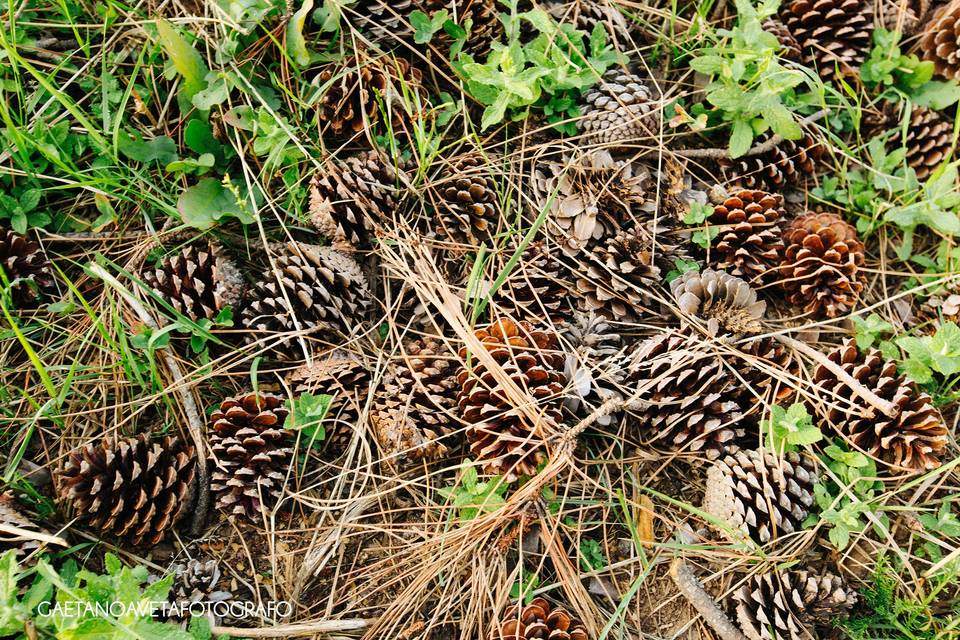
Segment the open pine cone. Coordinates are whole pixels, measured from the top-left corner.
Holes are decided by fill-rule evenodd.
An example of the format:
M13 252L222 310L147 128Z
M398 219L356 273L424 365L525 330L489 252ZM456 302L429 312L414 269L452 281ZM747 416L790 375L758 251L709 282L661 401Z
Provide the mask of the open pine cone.
M557 351L558 339L555 333L538 329L526 322L501 319L491 325L476 330L474 334L513 385L508 386L474 355L470 356L466 348L461 349L459 357L465 364L456 377L459 387L458 404L462 418L467 423L466 438L475 459L482 462L487 473L503 475L506 482L513 482L521 475L535 475L538 465L546 459L543 422L559 425L562 419L560 410L563 389L566 381L562 372L565 357ZM535 402L531 407L529 397ZM537 421L532 415L541 416Z
M775 191L801 183L814 174L816 163L823 154L823 147L807 134L799 140L782 140L768 150L734 159L724 159L720 161L720 167L729 187L748 189L766 189ZM753 144L758 145L767 143L772 135L768 132L757 137Z
M781 536L799 531L814 502L813 488L817 478L813 464L797 453L787 453L781 459L769 452L761 453L758 449L729 454L714 462L707 474L706 491L702 509L735 530L739 531L759 543L764 544Z
M174 564L170 571L174 574L174 583L169 597L177 615L172 615L171 619L183 621L191 618L191 607L200 604L227 602L233 599L233 595L230 591L217 588L221 580L221 572L217 561L213 559L202 561L195 559L190 559L186 564Z
M616 147L642 143L660 135L661 108L659 99L642 78L635 74L618 69L612 69L605 74L597 85L586 92L581 107L581 116L577 121L584 143L606 145Z
M823 636L818 632L834 626L836 621L846 619L858 599L856 591L847 588L839 577L829 572L816 573L804 570L795 570L754 575L734 595L737 605L737 618L742 630L749 640L806 640Z
M43 291L52 285L53 281L50 264L39 244L0 225L0 266L4 270L6 277L12 284L11 293L13 304L18 307L26 307L36 303Z
M214 458L214 467L211 477L211 491L216 498L217 507L232 517L241 517L258 524L278 505L283 495L286 478L293 460L293 451L289 444L290 434L283 427L288 413L282 397L269 394L247 393L225 399L211 415L210 447Z
M711 246L711 256L717 269L743 279L752 284L761 284L771 280L777 273L777 268L781 262L784 247L779 222L784 215L783 196L762 191L740 190L731 194L715 207L709 222L723 227Z
M490 640L588 640L587 630L583 623L561 606L554 607L545 598L537 597L528 604L517 603L507 608Z
M562 326L561 333L564 343L570 350L566 355L564 372L572 387L570 395L565 399L565 407L580 417L586 417L608 399L622 397L622 385L624 378L625 357L623 353L623 341L615 326L602 316L582 314L576 315ZM604 426L611 424L615 418L613 413L597 418L597 424Z
M325 335L348 334L364 320L371 303L369 290L361 268L350 256L332 248L293 242L286 244L286 251L275 259L280 282L272 273L266 273L266 279L255 284L249 296L249 302L240 313L240 325L251 332L247 337L249 341L271 337L265 334L301 330L310 336L315 332ZM299 342L295 337L286 336L274 348L273 356L283 360L297 360L303 357Z
M156 294L166 301L177 311L193 320L204 319L214 320L225 307L237 305L242 298L245 284L239 270L223 253L222 248L212 242L204 246L189 245L175 254L164 257L158 267L143 273L144 282L153 289Z
M490 164L496 160L477 154L467 154L458 157L449 164L445 164L427 187L427 200L435 207L437 214L437 233L442 237L454 242L477 246L495 232L499 211L499 199L494 167Z
M826 367L818 366L814 373L814 379L821 391L820 413L856 448L900 470L924 471L938 467L948 441L948 429L928 394L918 391L897 372L897 362L885 361L877 349L870 349L865 353L859 353L854 340L849 339L827 356L867 389L898 407L901 413L892 419L866 403Z
M530 243L522 253L520 259L510 272L508 278L498 290L495 297L497 306L504 314L517 319L534 321L545 318L559 320L569 317L573 312L575 300L571 290L574 285L573 276L569 269L557 256L546 241L538 240ZM506 262L512 257L516 249L515 245L503 253L503 257Z
M142 434L136 437L116 440L107 439L79 447L68 454L67 459L59 474L59 496L71 505L78 519L100 534L126 539L134 546L157 544L188 510L195 493L196 462L194 448L176 438L166 437L157 443Z
M848 313L855 305L864 285L859 269L864 263L864 247L857 236L856 230L837 215L829 212L804 214L793 220L784 233L785 250L783 262L780 267L781 285L787 295L787 301L816 316L823 315L832 318Z
M675 279L671 284L671 290L681 313L704 324L709 334L713 336L721 334L738 336L744 334L756 334L762 330L762 321L766 311L766 302L757 300L757 294L745 281L721 271L706 269L702 273L688 272Z
M938 9L923 28L923 34L920 38L919 46L924 59L934 62L936 73L947 79L960 79L960 2L949 2Z
M780 17L800 47L804 64L817 70L823 79L828 80L844 76L856 76L870 51L873 26L871 4L861 0L792 0L782 8Z

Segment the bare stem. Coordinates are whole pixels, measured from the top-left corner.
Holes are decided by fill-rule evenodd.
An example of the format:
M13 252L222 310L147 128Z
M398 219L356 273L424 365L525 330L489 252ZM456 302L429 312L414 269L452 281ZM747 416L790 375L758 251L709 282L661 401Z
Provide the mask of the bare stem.
M329 620L310 623L283 625L274 627L256 628L248 628L213 626L211 630L214 636L225 635L241 638L282 638L306 636L322 633L352 631L365 629L370 626L374 619L344 619L342 620Z
M708 148L704 149L680 149L672 152L679 156L687 158L714 159L730 159L730 154L729 149L725 148ZM779 135L774 135L769 139L750 148L742 157L756 155L764 153L772 149L783 141L783 137ZM828 109L822 109L800 121L801 126L809 125L822 119L828 114Z
M699 581L686 563L680 558L675 558L670 567L670 574L682 594L698 612L722 640L748 640L745 636L727 616L713 598L704 590Z

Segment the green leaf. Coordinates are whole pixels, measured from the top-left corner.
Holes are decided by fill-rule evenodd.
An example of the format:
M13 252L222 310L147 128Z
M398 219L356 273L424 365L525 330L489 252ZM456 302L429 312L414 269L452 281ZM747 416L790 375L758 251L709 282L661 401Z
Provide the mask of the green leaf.
M129 159L144 163L158 162L162 164L167 164L178 159L177 147L174 141L166 136L158 136L145 142L137 135L135 138L121 137L119 141L119 150Z
M334 396L327 394L314 395L310 393L303 393L292 400L287 400L287 407L292 419L289 428L300 431L306 435L308 444L316 449L322 446L326 433L322 424L330 409Z
M197 93L206 87L205 78L209 70L202 57L171 23L164 19L160 19L157 23L158 36L163 50L172 62L176 70L183 79L183 90L185 98L189 101Z
M414 29L414 38L416 43L421 44L429 43L437 32L443 30L444 25L448 20L449 13L445 8L434 13L432 18L422 11L418 10L413 11L409 17L411 24Z
M742 156L748 152L753 142L754 132L750 123L744 120L736 120L733 124L729 145L730 154L732 158L737 158Z
M195 185L188 187L178 199L177 208L184 223L196 229L203 230L209 229L222 220L232 217L236 218L245 224L253 223L253 219L246 207L238 202L236 196L219 181L213 178L204 178Z
M208 111L214 106L222 104L227 101L232 85L232 80L229 74L218 71L209 71L205 77L205 88L195 93L191 99L192 104L198 109L202 111Z
M960 85L954 80L948 81L933 81L927 82L917 91L912 94L911 99L916 105L930 108L936 110L943 110L956 103L960 100Z
M484 110L481 122L481 129L484 130L491 126L502 122L505 116L506 110L510 103L511 97L508 91L503 91L497 95L496 101Z
M689 211L684 215L683 222L688 225L701 225L708 220L715 210L711 204L703 204L694 201L690 203Z
M786 139L793 140L801 138L803 133L799 125L790 111L778 101L774 104L772 104L767 108L761 110L761 114L774 133L779 135Z
M864 351L870 348L881 335L892 333L894 329L893 325L886 321L877 313L873 313L865 319L860 316L853 316L852 321L854 326L855 336L855 340L860 350Z
M804 405L800 403L795 403L785 410L777 404L772 407L769 422L770 447L775 451L791 451L798 446L806 446L820 441L823 437L820 429L813 424L812 417L808 414Z
M286 42L287 53L294 62L301 67L305 67L309 65L311 60L310 51L309 53L303 31L306 18L314 4L314 0L304 0L299 10L292 15L287 25L286 34L287 35Z

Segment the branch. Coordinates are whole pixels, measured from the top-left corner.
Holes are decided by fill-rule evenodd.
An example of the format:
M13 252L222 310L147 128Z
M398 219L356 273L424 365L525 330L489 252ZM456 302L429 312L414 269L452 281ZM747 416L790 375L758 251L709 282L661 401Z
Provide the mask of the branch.
M725 159L730 159L730 153L728 148L708 148L706 149L681 149L673 151L674 154L682 157L689 158L714 159L718 160ZM772 149L783 141L783 137L779 135L774 135L769 139L750 148L742 157L756 155L764 153ZM799 123L801 127L814 123L824 118L830 112L826 109L822 109L801 120Z
M8 524L0 523L0 533L12 535L24 540L31 540L59 546L66 548L70 546L68 542L60 537L47 534L42 532L25 529Z
M700 583L687 564L680 558L676 558L672 563L669 571L680 592L698 612L722 640L747 640L746 636L734 625L715 601L703 588Z

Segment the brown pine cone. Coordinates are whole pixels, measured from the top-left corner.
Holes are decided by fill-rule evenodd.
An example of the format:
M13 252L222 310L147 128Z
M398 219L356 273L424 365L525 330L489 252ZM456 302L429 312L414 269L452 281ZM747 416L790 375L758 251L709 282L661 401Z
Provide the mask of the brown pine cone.
M641 144L659 136L662 114L660 100L640 76L616 68L605 73L599 83L585 93L581 107L581 115L577 122L584 144L605 145L616 147Z
M761 453L758 449L729 454L718 460L708 469L703 510L729 526L759 543L764 544L781 536L799 531L814 502L813 486L818 479L813 464L799 454L792 452L779 458L771 453Z
M805 640L824 636L817 632L825 631L834 626L835 622L846 619L858 599L856 591L847 588L839 577L829 572L815 573L803 569L754 575L734 595L737 605L737 619L748 640Z
M785 215L782 196L761 191L741 190L731 194L720 204L716 206L709 220L712 225L721 225L722 229L711 245L710 252L714 267L753 284L762 284L770 281L777 275L784 248L779 220Z
M473 56L476 61L481 62L485 60L493 42L500 40L504 32L504 27L498 16L504 7L495 0L421 0L424 14L432 15L441 10L446 9L451 17L460 25L465 25L467 21L471 22L470 30L462 51ZM448 49L453 41L442 29L431 42L431 46L436 46L442 50Z
M369 246L371 232L376 224L389 226L398 207L401 190L407 179L403 168L396 167L391 159L378 150L369 150L342 160L328 159L323 169L314 174L310 184L309 201L309 213L311 222L321 235L335 243L345 243L355 248L364 248Z
M427 187L427 200L437 211L437 234L453 242L476 246L496 232L496 226L499 215L499 200L494 168L492 164L495 160L484 157L478 153L468 153L443 166Z
M799 63L802 59L802 52L799 44L796 39L787 27L779 19L769 18L762 25L763 30L774 35L777 39L782 47L781 55L784 59Z
M167 302L178 312L193 320L205 319L214 320L224 308L238 304L242 298L245 284L237 267L224 255L221 246L208 242L206 246L189 245L173 255L165 256L157 267L143 273L143 280L160 297Z
M932 17L923 28L923 34L920 38L919 45L923 58L934 63L937 74L947 79L960 79L960 34L960 2L950 2L936 10Z
M870 51L873 27L871 4L861 0L792 0L781 9L781 19L800 46L804 64L817 70L824 81L844 76L856 76Z
M739 336L743 334L756 334L762 330L762 321L766 311L766 302L757 300L757 293L743 280L723 272L706 269L702 273L688 272L675 279L671 284L671 290L681 313L704 324L709 334L713 336L721 334Z
M145 434L135 437L117 440L106 439L80 447L70 452L59 474L59 496L70 504L77 518L98 533L128 540L133 546L156 545L188 510L195 494L196 459L193 447L169 436L153 443Z
M501 319L486 327L475 330L475 335L505 375L521 393L509 388L474 355L470 356L466 348L460 349L459 358L469 365L462 367L457 376L459 388L458 404L462 418L467 424L466 437L474 458L483 463L486 473L503 475L505 482L514 482L522 475L535 475L539 464L546 460L544 423L559 425L562 420L560 409L565 380L562 372L564 357L558 350L557 334L539 329L526 322ZM527 398L532 398L536 404L529 406ZM533 420L531 414L540 415L540 420Z
M307 393L314 396L327 395L332 396L324 421L323 455L329 459L339 458L347 449L360 422L367 400L371 378L370 373L362 361L349 352L337 350L295 370L286 380L295 398Z
M901 140L900 136L894 136L889 143L898 147L902 144L906 147L906 163L914 169L919 180L926 180L942 163L953 160L953 118L934 110L921 107L913 107L905 141Z
M851 338L828 355L830 360L840 366L864 387L883 399L893 403L902 412L895 418L888 417L864 401L826 367L818 366L814 373L814 380L821 391L821 402L814 407L858 450L866 453L901 471L921 471L938 468L948 440L948 429L928 394L918 391L898 373L896 362L884 360L875 348L861 354Z
M10 292L13 303L16 307L27 307L33 305L53 283L51 266L39 244L0 225L0 265L12 286Z
M293 450L290 445L290 433L283 428L288 412L284 406L285 398L269 394L248 393L225 399L211 415L212 432L208 435L214 460L214 468L211 475L211 491L216 498L217 507L231 517L245 518L254 523L261 523L280 502L283 495L287 475L293 462Z
M823 147L806 134L801 140L782 140L769 150L762 153L745 156L734 160L726 159L720 161L721 171L725 177L729 186L734 188L780 190L786 187L802 183L814 174L816 163L823 154ZM754 143L756 145L764 144L771 139L769 132L758 136Z
M404 348L403 361L391 364L385 376L382 389L375 397L370 417L373 428L385 456L402 461L434 460L442 458L449 453L449 435L457 429L457 394L459 389L456 376L460 364L442 341L430 338L409 341Z
M536 597L527 606L520 603L510 606L503 615L490 640L588 640L589 636L583 623L561 606L554 607L544 598Z
M42 543L33 538L6 532L0 532L0 555L13 550L17 561L22 566L32 566L37 558L38 550L42 548ZM12 492L8 491L0 494L0 524L18 528L25 531L50 535L48 531L22 513Z
M545 318L557 321L570 317L574 310L575 296L571 291L574 286L574 278L568 267L557 258L545 241L537 240L529 244L495 296L497 307L503 314L517 319L534 321ZM518 243L514 243L513 247L504 252L503 258L507 262L514 254Z
M882 23L884 28L892 32L899 32L907 36L913 36L931 9L931 0L883 0L880 4L882 15Z
M863 275L858 271L864 262L864 247L857 237L856 230L837 215L828 212L802 214L790 224L784 234L785 249L783 262L780 267L781 286L786 293L788 302L815 316L823 315L832 318L848 313L855 305L864 286Z
M288 336L274 344L271 333L284 333L302 330L309 336L318 333L325 335L350 334L356 326L364 321L371 304L370 293L361 267L348 255L332 248L292 242L285 245L286 251L275 259L280 282L269 271L264 279L253 286L247 303L240 312L240 326L249 330L248 341L268 338L268 344L274 345L272 355L280 360L298 360L304 358L297 337Z

